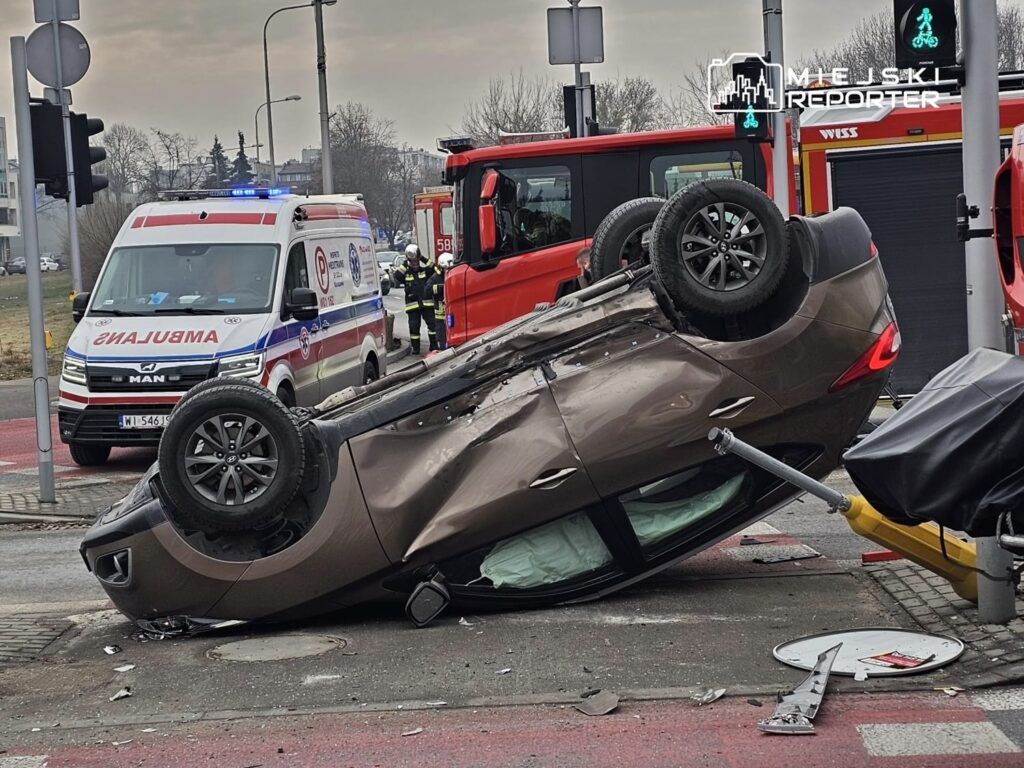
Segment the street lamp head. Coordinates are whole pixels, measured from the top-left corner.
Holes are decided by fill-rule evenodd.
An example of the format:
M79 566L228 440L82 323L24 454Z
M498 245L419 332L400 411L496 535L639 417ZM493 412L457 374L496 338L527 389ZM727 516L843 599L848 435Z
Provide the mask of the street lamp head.
M301 95L295 94L294 94L286 97L285 97L284 101L297 101L301 100Z
M337 4L338 0L322 0L322 4L326 6L332 6L336 4Z

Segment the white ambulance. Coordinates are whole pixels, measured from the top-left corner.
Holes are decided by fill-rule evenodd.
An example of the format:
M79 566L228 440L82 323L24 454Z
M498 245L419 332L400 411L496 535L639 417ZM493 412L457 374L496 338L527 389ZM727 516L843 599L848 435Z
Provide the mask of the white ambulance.
M195 384L218 375L251 379L267 387L288 404L309 405L346 386L367 382L386 373L385 315L369 220L359 195L295 196L280 190L245 188L173 194L175 199L141 205L127 219L113 243L92 292L75 296L73 313L78 324L68 342L59 387L59 433L78 465L102 465L113 446L156 445L173 405Z

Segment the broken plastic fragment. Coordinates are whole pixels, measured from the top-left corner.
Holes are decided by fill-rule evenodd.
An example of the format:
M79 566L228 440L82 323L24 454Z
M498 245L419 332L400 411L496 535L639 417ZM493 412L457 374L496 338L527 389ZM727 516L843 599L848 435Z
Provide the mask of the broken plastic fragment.
M122 699L132 696L132 692L130 687L124 687L109 697L109 701L113 702Z
M501 675L505 675L511 672L513 668L504 668L499 670L498 671L497 669L496 674Z
M472 628L475 624L468 621L465 617L461 617L458 622L459 625Z
M152 727L149 727L142 729L141 733L152 733L156 731L156 729Z
M426 702L427 706L438 707L447 705L446 701L439 700L439 701Z
M586 698L579 703L573 705L578 711L589 716L602 716L611 713L618 707L619 697L615 693L604 691L595 694Z
M124 673L135 669L136 665L134 664L126 664L114 668L114 671L120 673Z
M424 731L424 727L418 727L408 731L404 732L400 735L404 737L413 736L421 733Z
M960 692L964 692L965 689L955 686L950 686L946 687L937 687L932 689L935 691L940 691L946 694L951 697L956 697Z
M114 645L106 645L103 650L108 655L113 655L118 653L122 650L120 646Z
M814 667L800 684L791 691L779 693L776 707L771 717L758 722L758 729L766 733L788 735L813 735L815 731L812 721L816 715L824 696L831 668L842 646L841 642L820 654Z
M133 739L128 739L121 741L112 741L111 744L112 746L116 747L132 743Z
M702 706L713 702L725 695L726 689L706 689L693 694L690 698L697 702L698 706Z

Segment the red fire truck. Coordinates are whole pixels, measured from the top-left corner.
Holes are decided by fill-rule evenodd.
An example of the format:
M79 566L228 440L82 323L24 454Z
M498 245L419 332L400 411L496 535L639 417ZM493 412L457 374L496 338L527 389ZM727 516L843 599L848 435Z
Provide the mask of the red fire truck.
M424 256L431 262L436 263L437 258L444 252L453 252L455 225L451 186L427 187L423 192L414 195L414 238Z
M915 393L935 374L968 352L966 309L966 264L963 246L956 237L956 195L963 191L961 145L961 107L959 97L946 97L937 108L906 109L837 107L805 111L801 117L800 152L804 213L826 212L840 206L852 206L862 215L870 227L890 284L890 294L900 322L903 348L899 362L893 368L892 381L898 392ZM1024 96L1006 94L1001 99L1000 118L1004 147L1008 147L1014 126L1024 122Z
M993 206L995 246L1010 322L1010 331L1013 335L1013 344L1019 354L1024 355L1024 125L1019 125L1014 131L1009 155L996 175Z
M445 182L454 185L456 266L448 273L445 284L449 344L460 344L533 309L538 303L552 302L572 289L578 275L575 255L589 242L599 223L614 208L631 199L654 195L666 197L693 181L706 178L741 178L772 194L771 146L736 138L733 125L676 130L518 143L476 149L452 139L441 143L450 153L446 163ZM795 189L789 192L795 208Z

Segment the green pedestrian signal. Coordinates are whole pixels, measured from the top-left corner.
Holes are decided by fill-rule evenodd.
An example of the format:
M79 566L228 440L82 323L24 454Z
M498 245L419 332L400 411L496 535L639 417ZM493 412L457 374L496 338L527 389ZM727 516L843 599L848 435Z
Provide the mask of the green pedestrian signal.
M918 31L911 44L912 47L919 50L924 49L934 49L938 47L939 43L938 39L934 34L932 22L933 16L930 8L925 7L917 18Z
M754 111L754 105L748 105L745 114L745 120L742 127L747 130L753 130L758 128L760 124Z
M956 64L957 23L956 0L895 0L894 15L896 27L895 34L895 60L897 68L934 68L952 66Z

